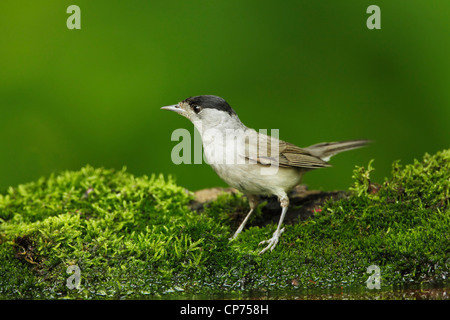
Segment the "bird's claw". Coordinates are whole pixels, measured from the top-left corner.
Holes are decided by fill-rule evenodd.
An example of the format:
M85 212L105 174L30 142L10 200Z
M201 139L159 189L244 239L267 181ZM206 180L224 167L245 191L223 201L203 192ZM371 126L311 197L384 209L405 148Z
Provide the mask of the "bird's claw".
M259 244L259 245L263 244L268 243L268 244L264 249L259 252L259 256L260 255L264 253L269 249L272 251L278 243L280 235L284 232L285 229L283 228L278 232L276 231L273 235L271 239L261 241Z

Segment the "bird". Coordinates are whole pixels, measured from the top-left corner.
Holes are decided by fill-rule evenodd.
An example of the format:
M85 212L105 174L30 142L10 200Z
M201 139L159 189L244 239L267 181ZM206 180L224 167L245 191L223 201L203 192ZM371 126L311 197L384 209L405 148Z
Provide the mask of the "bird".
M277 196L281 207L281 213L277 228L270 239L261 241L259 245L267 244L258 254L272 251L277 245L281 235L285 230L283 223L289 204L289 192L300 183L304 173L314 169L330 167L329 159L338 153L366 146L370 141L365 139L320 143L303 148L279 139L275 134L268 136L264 130L257 131L244 125L234 110L225 99L215 95L200 95L190 97L176 104L162 107L161 109L173 111L189 119L200 134L202 141L204 156L205 160L226 183L247 196L250 209L230 240L235 240L242 231L258 204L258 195Z

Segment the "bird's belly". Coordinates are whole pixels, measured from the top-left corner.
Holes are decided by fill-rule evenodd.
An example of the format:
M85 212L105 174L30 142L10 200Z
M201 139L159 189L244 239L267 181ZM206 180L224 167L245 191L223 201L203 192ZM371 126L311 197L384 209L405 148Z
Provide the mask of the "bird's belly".
M241 151L245 149L243 145L235 146L233 140L227 141L223 144L216 141L207 141L203 140L206 161L226 183L246 194L256 194L281 195L287 192L301 182L302 170L295 168L288 168L273 166L266 166L251 162L243 156Z
M211 165L215 171L226 183L246 194L255 194L278 195L287 192L300 183L302 174L300 170L293 168L284 168L272 167L273 171L263 171L268 169L267 168L256 164L235 164L231 165L227 164Z

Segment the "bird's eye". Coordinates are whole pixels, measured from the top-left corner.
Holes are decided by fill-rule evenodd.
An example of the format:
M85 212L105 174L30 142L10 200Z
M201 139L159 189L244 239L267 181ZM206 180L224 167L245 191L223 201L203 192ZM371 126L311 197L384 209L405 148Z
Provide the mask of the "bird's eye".
M193 107L193 111L198 114L201 110L201 107L197 105L194 105Z

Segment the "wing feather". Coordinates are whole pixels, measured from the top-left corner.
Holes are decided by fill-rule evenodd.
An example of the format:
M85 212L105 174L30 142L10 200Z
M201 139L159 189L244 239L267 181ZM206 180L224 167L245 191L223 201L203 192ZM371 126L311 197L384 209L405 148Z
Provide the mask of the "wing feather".
M249 135L249 139L246 139L245 158L252 162L268 166L291 167L311 169L326 167L332 166L330 164L313 155L308 151L292 144L275 138L273 137L258 133L253 130Z

